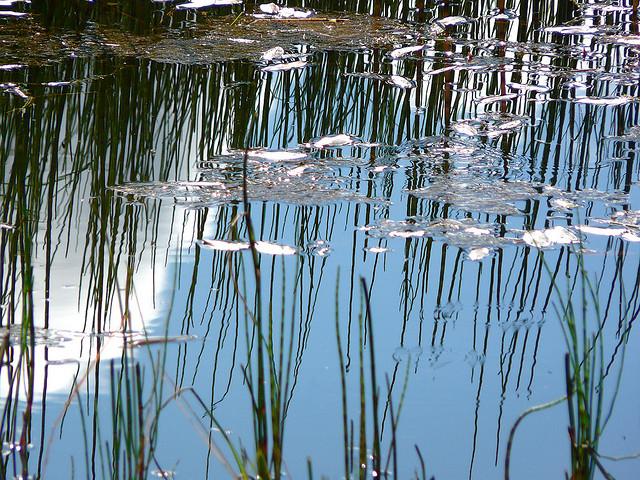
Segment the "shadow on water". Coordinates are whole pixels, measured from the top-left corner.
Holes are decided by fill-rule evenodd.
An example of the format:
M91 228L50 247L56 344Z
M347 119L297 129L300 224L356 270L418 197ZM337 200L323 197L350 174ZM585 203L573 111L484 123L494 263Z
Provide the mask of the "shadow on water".
M637 181L637 17L631 4L610 5L520 1L444 3L341 0L288 3L299 11L318 10L311 20L254 17L259 7L248 3L196 10L165 2L80 2L72 15L57 2L16 3L2 9L27 16L0 15L0 201L1 309L0 381L3 478L39 478L55 472L93 478L308 476L459 478L513 477L632 478L638 459L611 460L639 450L634 405L639 389L621 367L638 362L634 324L639 311ZM535 408L567 394L566 410ZM508 435L515 421L520 427L514 441ZM520 422L534 410L537 421ZM510 467L503 468L508 444Z

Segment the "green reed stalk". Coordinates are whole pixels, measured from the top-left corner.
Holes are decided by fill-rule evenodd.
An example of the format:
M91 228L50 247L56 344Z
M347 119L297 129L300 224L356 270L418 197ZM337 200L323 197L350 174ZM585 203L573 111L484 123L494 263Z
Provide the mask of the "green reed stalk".
M372 444L373 448L372 457L372 474L376 477L380 475L380 464L381 460L380 453L380 433L378 413L378 407L379 393L377 388L374 337L370 298L368 288L365 279L361 277L361 283L365 302L366 312L366 322L368 334L370 359L370 377L372 393L372 409L373 439Z
M360 480L365 480L367 476L367 462L368 464L367 453L366 424L366 392L364 368L364 325L362 309L358 317L359 331L358 360L359 358L359 387L360 401L359 434L359 451L358 468Z
M346 379L342 345L339 324L339 301L340 279L340 271L338 270L336 281L335 300L335 325L337 346L338 350L340 374L343 432L343 450L344 460L345 478L349 478L350 474L350 468L349 455L350 449L348 419L348 409L346 389Z
M268 423L266 408L265 377L265 372L263 346L263 336L261 285L261 274L258 253L255 247L256 242L252 222L247 190L247 170L248 154L246 150L243 159L243 202L245 213L245 219L249 239L255 284L256 312L255 317L256 327L259 338L257 344L257 394L255 398L254 416L256 451L257 473L264 479L270 478L268 456ZM280 472L275 472L277 479ZM273 382L269 385L273 388Z
M527 410L515 422L510 433L505 460L505 479L509 478L510 453L515 430L523 419L528 415L551 407L566 399L569 424L567 429L570 442L570 480L592 480L597 470L607 479L611 477L598 458L598 446L605 426L611 414L620 384L623 362L621 362L607 416L603 416L605 405L604 391L605 371L604 344L603 335L604 321L602 317L596 288L591 281L585 268L583 254L577 253L577 271L572 285L571 278L567 276L568 284L565 300L548 265L543 260L543 264L552 279L552 288L558 295L558 304L556 312L560 320L568 351L564 358L565 382L566 397ZM588 323L588 307L591 303L595 311L592 317L596 319L596 328L594 332L590 331ZM579 299L578 314L572 297L578 280Z

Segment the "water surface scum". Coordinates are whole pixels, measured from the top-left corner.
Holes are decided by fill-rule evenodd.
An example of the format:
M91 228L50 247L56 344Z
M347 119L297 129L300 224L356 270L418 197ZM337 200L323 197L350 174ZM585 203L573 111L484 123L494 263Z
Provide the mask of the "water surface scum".
M0 479L106 478L374 478L458 479L514 478L635 479L640 468L640 384L633 374L640 361L637 318L640 313L640 168L636 154L639 137L640 28L635 0L474 1L292 0L277 4L234 0L0 1L0 443Z

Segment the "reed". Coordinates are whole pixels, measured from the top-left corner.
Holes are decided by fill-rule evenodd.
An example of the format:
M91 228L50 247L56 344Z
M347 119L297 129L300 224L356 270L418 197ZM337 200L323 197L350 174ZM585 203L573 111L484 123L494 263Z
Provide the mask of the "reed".
M617 346L608 358L605 352L605 326L607 318L602 312L597 284L592 281L590 272L585 268L583 253L575 251L576 268L573 275L566 274L564 289L559 284L559 280L545 262L544 266L551 279L552 286L557 295L557 303L554 307L564 334L567 351L564 356L565 396L549 402L529 408L517 418L510 431L506 450L504 471L505 480L510 478L511 451L516 431L522 421L531 414L565 403L567 408L570 469L566 476L572 480L592 480L598 471L606 480L614 478L603 465L599 451L600 441L608 422L612 416L622 377L627 330L626 326L633 322L639 312L621 311L620 325L625 326L620 342L621 350L619 356ZM609 379L609 370L615 363L617 369Z
M373 327L371 300L365 278L360 279L362 298L361 312L358 318L358 378L359 406L356 419L350 419L348 404L348 384L346 375L347 371L344 360L344 351L339 318L340 279L338 271L336 282L335 297L335 331L340 374L342 421L342 433L344 472L344 478L366 478L370 475L376 478L398 478L398 446L397 437L399 420L408 385L411 361L407 362L398 407L394 408L392 383L386 375L386 407L389 411L389 420L391 425L389 442L386 458L382 455L382 431L383 419L379 411L380 392L377 386L377 378L380 374L376 366L374 325ZM420 450L416 445L415 449L421 466L416 472L416 479L426 479L426 466ZM355 448L353 426L355 422L358 426L358 447ZM366 364L364 350L366 345L369 351L368 369L364 368ZM358 450L358 459L354 462L354 450ZM372 432L367 434L367 424Z

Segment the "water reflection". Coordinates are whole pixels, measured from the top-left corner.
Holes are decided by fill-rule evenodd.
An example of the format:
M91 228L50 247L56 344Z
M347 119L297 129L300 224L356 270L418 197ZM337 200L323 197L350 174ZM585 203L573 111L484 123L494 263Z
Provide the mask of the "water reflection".
M417 442L431 474L439 478L500 476L508 428L524 409L564 394L563 354L566 350L557 305L563 295L578 296L582 257L597 289L600 319L593 304L585 315L605 342L602 357L611 381L623 359L632 364L639 355L629 340L638 311L638 278L635 145L637 78L634 21L629 5L614 10L571 2L449 5L376 1L289 3L304 10L366 12L385 19L344 15L346 22L276 27L243 17L229 41L229 20L251 5L182 13L165 4L84 6L72 25L51 5L18 6L34 16L1 26L7 32L44 28L43 41L27 55L15 38L0 73L0 163L3 175L1 220L3 361L3 476L78 471L104 477L120 454L118 424L137 418L113 403L113 397L136 406L145 397L143 431L155 432L156 413L161 413L157 437L146 437L144 471L176 470L179 477L194 478L225 472L217 451L231 456L221 432L228 428L232 445L253 453L250 389L258 387L248 374L263 339L254 322L261 292L274 368L283 368L279 404L286 419L284 458L290 474L304 476L309 455L317 472L339 478L344 467L334 461L342 451L341 395L334 319L336 302L344 365L349 386L357 385L366 341L361 275L370 293L378 363L380 394L381 436L387 449L395 432L393 409L404 395L404 371L409 372L397 440L402 448L398 477L410 476L419 461L411 447ZM565 412L557 409L521 429L511 474L555 477L567 468ZM626 381L602 445L604 454L628 454L639 442L629 428L637 386ZM256 288L243 201L245 177L259 253L260 289ZM270 69L260 55L277 44L302 68ZM346 393L350 420L359 417L360 395L356 387ZM606 464L623 479L638 464ZM186 391L191 388L215 415L215 422ZM50 52L68 36L76 39L55 56ZM546 462L535 462L524 454L534 448ZM361 458L353 444L347 466ZM122 464L118 472L138 472L137 466ZM243 152L251 148L245 176ZM608 400L618 389L603 389ZM155 343L163 335L175 341Z

